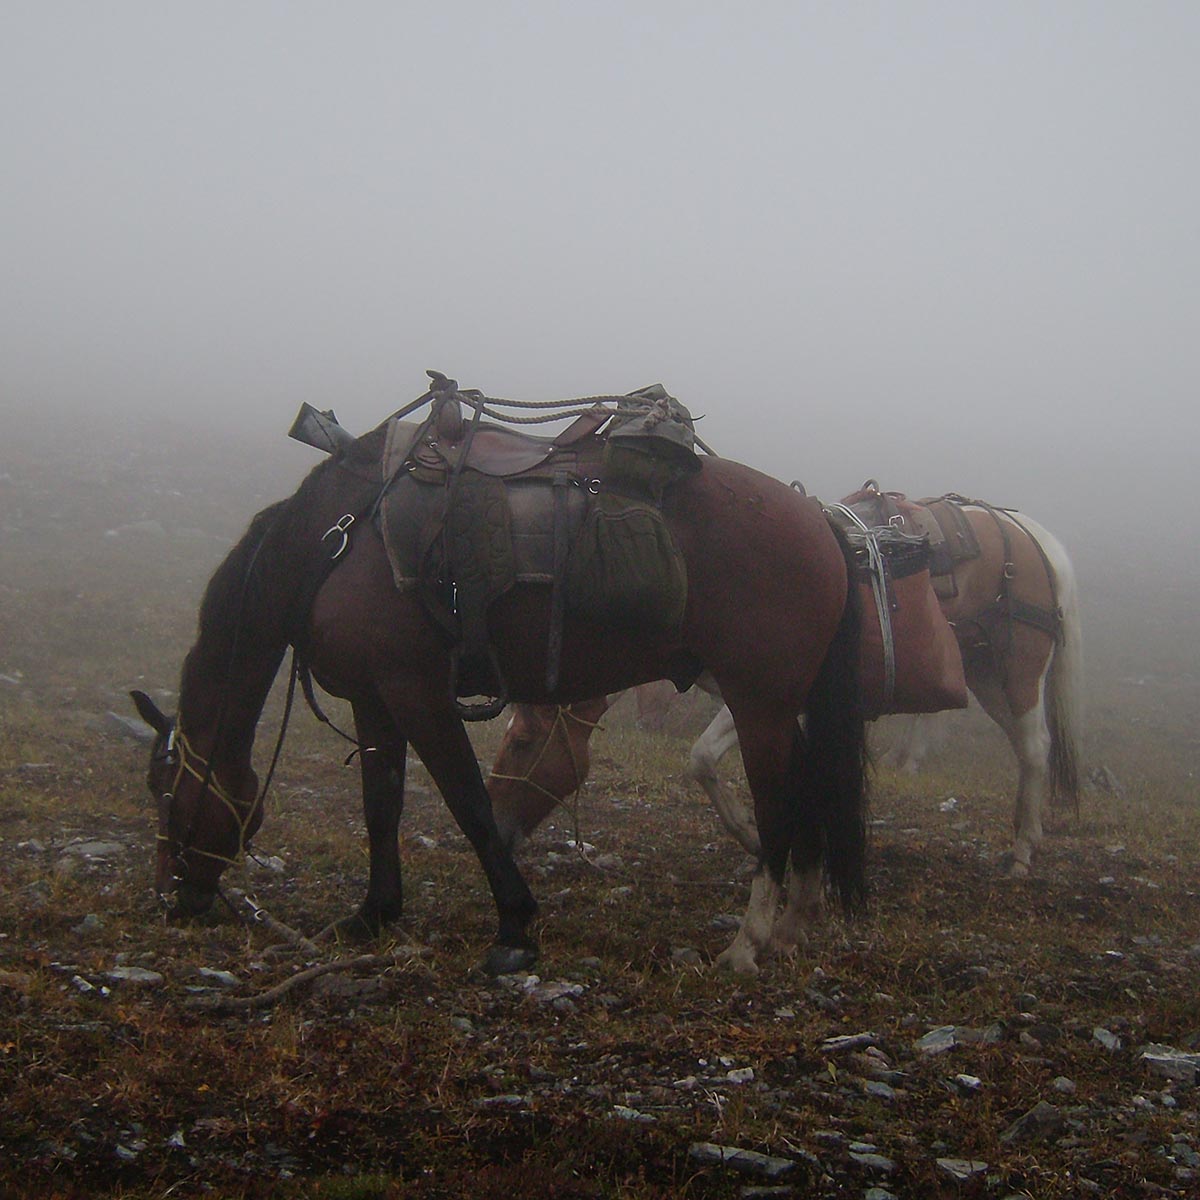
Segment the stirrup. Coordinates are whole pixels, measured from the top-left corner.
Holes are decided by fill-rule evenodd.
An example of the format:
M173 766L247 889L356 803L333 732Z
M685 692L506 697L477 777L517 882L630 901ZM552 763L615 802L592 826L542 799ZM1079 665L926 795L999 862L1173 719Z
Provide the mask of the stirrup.
M508 703L508 690L493 647L486 647L486 657L491 683L495 689L486 700L471 705L461 699L462 647L457 645L451 652L450 675L450 696L453 707L461 719L469 722L489 720L499 715ZM472 694L489 694L485 692L473 692Z

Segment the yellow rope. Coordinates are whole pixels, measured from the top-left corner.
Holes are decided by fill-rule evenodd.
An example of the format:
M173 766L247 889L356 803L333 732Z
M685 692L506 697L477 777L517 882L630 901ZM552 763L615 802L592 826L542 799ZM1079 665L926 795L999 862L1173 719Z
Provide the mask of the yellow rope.
M170 790L165 797L169 801L173 799L185 774L190 775L223 803L232 816L238 831L238 845L233 858L192 846L180 846L179 854L189 853L210 858L230 866L237 866L246 852L246 832L254 815L255 807L253 803L243 812L244 806L223 787L207 760L196 752L181 729L177 727L175 741L179 749L179 765ZM169 836L159 833L156 840L174 842ZM191 760L195 760L199 767L193 765Z
M578 796L586 775L580 767L566 724L566 717L591 730L602 728L599 721L589 721L572 711L570 706L557 705L554 721L538 755L534 762L524 775L510 775L490 771L488 778L524 784L550 799L553 805L567 805L568 795L573 802L569 806L575 833L576 846L582 855L582 841L579 828ZM537 771L555 736L560 730L565 738L575 780L573 789L565 796L558 796L532 778L533 773Z

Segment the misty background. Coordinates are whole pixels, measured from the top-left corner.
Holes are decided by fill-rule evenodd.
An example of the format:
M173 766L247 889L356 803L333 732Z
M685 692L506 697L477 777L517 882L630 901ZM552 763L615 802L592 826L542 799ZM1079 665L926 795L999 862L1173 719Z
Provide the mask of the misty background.
M542 399L621 391L660 380L700 418L699 433L715 449L834 500L870 477L914 496L955 490L1027 509L1097 567L1146 565L1194 575L1195 534L1159 522L1192 513L1200 306L1196 118L1200 108L1200 6L1186 2L934 3L480 3L9 3L0 19L0 251L0 429L40 427L85 438L99 423L194 429L193 454L219 461L231 432L299 476L316 457L284 436L301 401L328 408L359 433L422 391L429 366L496 396Z

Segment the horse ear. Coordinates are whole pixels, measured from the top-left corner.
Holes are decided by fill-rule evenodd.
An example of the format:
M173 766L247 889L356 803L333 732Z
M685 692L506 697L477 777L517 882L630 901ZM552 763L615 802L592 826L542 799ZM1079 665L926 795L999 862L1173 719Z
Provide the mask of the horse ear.
M129 693L141 718L161 736L165 736L169 733L171 726L171 720L160 710L146 693L138 690L134 690Z

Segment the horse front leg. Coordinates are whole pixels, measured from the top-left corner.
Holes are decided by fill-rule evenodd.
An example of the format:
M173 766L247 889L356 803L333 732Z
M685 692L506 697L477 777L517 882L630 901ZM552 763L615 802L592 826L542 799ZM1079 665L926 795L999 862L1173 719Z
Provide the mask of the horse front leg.
M369 844L369 876L366 896L356 912L330 926L322 935L360 941L376 937L387 925L401 918L403 907L402 869L399 853L399 825L403 810L407 744L398 734L388 713L377 698L355 700L352 705L358 743L363 809Z
M407 710L403 724L412 746L420 756L458 824L476 852L487 879L498 911L499 925L496 938L481 967L492 976L530 969L538 959L538 946L527 930L538 911L536 902L517 865L512 852L500 836L476 756L462 721L453 714L429 708Z

